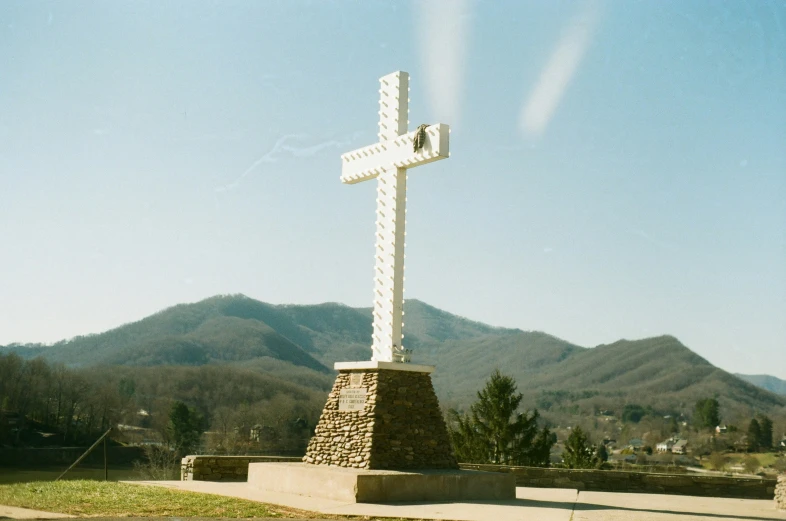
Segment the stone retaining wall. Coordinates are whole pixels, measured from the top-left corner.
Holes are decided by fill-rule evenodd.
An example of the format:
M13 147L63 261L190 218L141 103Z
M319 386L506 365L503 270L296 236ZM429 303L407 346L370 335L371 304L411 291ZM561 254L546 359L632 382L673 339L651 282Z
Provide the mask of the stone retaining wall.
M266 462L300 462L302 458L290 457L262 456L227 456L205 455L190 455L183 458L181 462L181 480L186 481L194 480L209 481L246 481L248 477L248 469L249 463Z
M460 464L461 469L515 473L517 486L552 488L565 488L588 491L651 493L751 499L772 499L775 495L776 479L735 478L715 476L681 475L617 471L522 467L470 464ZM786 490L780 493L786 502ZM786 489L786 484L782 482L778 485Z
M786 474L778 476L777 484L775 492L775 497L776 509L786 511Z

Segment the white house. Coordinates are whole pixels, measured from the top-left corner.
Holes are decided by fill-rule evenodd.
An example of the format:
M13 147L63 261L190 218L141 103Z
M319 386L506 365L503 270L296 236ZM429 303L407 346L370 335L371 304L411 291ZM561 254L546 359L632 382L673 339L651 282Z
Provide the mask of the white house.
M656 451L665 453L671 451L676 442L673 438L661 442L656 445Z

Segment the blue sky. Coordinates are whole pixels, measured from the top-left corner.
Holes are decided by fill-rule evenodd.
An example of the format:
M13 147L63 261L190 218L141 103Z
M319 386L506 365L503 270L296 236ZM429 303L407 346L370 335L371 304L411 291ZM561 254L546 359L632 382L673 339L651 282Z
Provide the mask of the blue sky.
M411 72L411 123L450 123L452 158L413 170L409 176L406 295L466 317L496 325L541 330L584 346L671 333L714 364L731 371L786 375L786 3L771 1L443 2L285 2L70 2L4 1L0 7L0 344L57 340L107 330L177 303L237 292L271 303L341 302L354 306L371 306L375 183L346 186L339 183L341 153L376 142L377 78L397 69Z

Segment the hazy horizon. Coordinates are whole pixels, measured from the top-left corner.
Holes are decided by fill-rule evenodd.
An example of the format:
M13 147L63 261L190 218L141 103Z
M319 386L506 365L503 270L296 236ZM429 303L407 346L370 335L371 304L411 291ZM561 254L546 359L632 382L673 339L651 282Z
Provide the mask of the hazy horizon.
M375 184L341 185L339 154L376 142L378 77L400 69L411 73L411 130L422 122L451 124L451 159L416 168L408 176L407 294L446 311L491 325L541 331L584 347L668 334L726 371L786 377L786 63L786 3L770 1L752 3L587 1L583 2L311 2L295 0L256 2L51 2L13 0L0 5L0 344L56 341L110 329L180 303L236 292L273 304L338 302L355 307L372 306Z

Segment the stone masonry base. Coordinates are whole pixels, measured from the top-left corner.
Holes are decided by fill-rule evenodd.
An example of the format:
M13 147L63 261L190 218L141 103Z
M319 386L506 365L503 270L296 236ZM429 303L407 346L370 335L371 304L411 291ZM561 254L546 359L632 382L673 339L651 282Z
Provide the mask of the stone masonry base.
M786 473L778 476L777 484L775 490L775 497L776 509L786 511Z
M352 369L339 372L303 461L313 465L326 465L359 469L457 469L458 465L452 451L445 423L428 373L385 369ZM358 411L339 411L339 399L344 388L365 394L365 404L360 405Z

